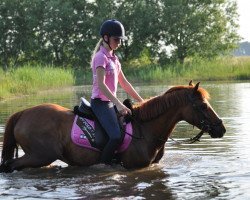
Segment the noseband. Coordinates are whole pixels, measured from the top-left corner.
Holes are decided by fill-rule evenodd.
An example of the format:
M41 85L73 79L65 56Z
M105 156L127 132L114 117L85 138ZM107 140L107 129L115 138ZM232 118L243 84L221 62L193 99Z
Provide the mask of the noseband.
M201 119L199 121L199 126L201 131L205 132L209 132L214 127L216 127L222 124L222 120L220 119L218 120L214 123L209 122L209 118L206 112L205 113L205 109L195 103L196 99L197 98L194 98L190 95L188 95L189 101L191 102L193 109L197 111L198 115L201 115L197 118ZM194 123L194 118L193 121Z

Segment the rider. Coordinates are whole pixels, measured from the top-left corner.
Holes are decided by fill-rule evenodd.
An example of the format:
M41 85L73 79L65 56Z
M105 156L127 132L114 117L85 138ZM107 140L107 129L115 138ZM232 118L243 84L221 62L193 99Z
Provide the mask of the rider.
M106 164L110 164L117 148L121 141L121 134L114 105L115 105L119 113L123 115L131 114L131 110L122 104L116 96L118 82L123 89L131 96L138 101L142 102L143 100L126 78L121 68L121 65L118 58L115 54L114 51L121 45L121 41L126 39L124 27L119 21L113 19L107 20L101 25L100 32L101 38L97 44L93 53L92 58L91 64L93 76L93 83L91 99L91 106L95 114L100 122L107 133L109 138L108 142L104 148L102 152L101 158L101 162Z

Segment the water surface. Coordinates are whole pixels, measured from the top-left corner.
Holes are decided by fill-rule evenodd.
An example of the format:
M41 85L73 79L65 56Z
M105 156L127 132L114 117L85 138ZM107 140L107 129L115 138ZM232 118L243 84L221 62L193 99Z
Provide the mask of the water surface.
M69 167L66 164L59 161L54 162L52 166L40 169L28 169L10 174L0 174L0 197L6 199L198 199L250 199L250 155L249 151L250 141L250 128L249 124L250 114L250 83L201 83L201 86L208 90L212 98L210 102L214 109L223 120L227 130L226 135L221 139L212 139L207 135L203 136L200 142L194 144L176 145L171 141L167 142L165 149L165 153L160 163L144 169L131 171L126 170L119 166L109 167L98 165L89 168ZM2 138L5 122L8 116L12 113L25 108L45 102L56 103L71 108L79 103L79 98L82 96L89 98L90 92L90 86L76 87L65 90L45 92L41 94L0 102L0 151L2 147ZM188 138L198 133L198 130L184 122L180 122L176 128L172 136L176 140L180 140ZM138 85L136 88L143 97L155 96L164 92L170 87L165 85L152 85L148 86ZM120 99L124 99L128 96L120 90L118 94Z

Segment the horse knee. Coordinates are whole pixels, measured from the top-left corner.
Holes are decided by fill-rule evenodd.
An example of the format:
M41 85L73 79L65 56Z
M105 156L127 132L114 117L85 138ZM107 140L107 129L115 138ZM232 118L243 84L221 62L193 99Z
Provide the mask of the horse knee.
M18 162L20 159L21 158L17 158L15 159L7 160L7 161L1 164L0 168L0 172L9 173L11 173L15 170L19 170L18 166L19 166Z
M155 158L153 162L151 163L159 163L159 162L163 156L164 154L164 147L161 149L160 149Z
M19 158L13 159L8 161L4 163L5 165L4 167L3 165L3 170L6 170L3 172L13 172L14 170L18 170L18 171L23 169L24 168L30 167L32 168L36 168L48 165L49 164L55 160L50 160L34 157L25 154L25 155Z

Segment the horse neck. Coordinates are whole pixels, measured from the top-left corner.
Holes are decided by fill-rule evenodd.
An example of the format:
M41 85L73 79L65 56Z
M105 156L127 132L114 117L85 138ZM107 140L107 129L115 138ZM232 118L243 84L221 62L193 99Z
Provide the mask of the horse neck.
M149 137L164 139L166 141L169 136L178 122L182 120L184 107L187 105L188 100L189 88L178 87L168 91L162 95L153 98L147 101L135 109L134 112L135 116L138 117L138 122L139 120L143 121L145 133Z
M157 117L156 118L144 123L145 131L144 133L146 138L147 137L151 138L151 140L157 140L161 141L165 143L173 131L176 125L181 119L180 110L175 107L171 108L170 108L161 115L160 115Z

